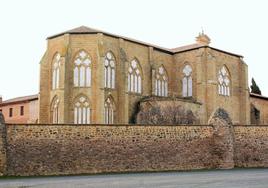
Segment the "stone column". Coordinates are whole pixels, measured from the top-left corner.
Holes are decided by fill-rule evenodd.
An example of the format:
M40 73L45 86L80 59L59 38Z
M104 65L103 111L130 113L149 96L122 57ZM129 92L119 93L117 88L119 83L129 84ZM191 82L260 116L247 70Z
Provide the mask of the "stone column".
M117 110L120 112L120 116L118 113L118 117L120 117L118 123L128 124L129 122L129 104L128 85L128 81L127 83L128 77L128 66L129 62L126 51L125 50L125 44L124 39L119 39L119 48L118 54L119 52L118 65L119 63L118 69L120 70L118 76L121 76L120 80L118 80L118 83L120 83L118 86L118 103L120 106L121 107Z
M152 97L155 93L154 94L155 89L154 78L155 74L154 65L154 57L153 55L154 51L153 47L149 47L148 51L149 57L149 62L151 66L151 72L150 79L148 79L152 81L147 84L151 84L151 87L149 87L149 91L148 92L149 96L152 95Z
M103 39L103 34L101 33L97 34L98 43L96 51L96 60L95 65L92 70L93 76L95 71L95 79L92 80L92 93L91 97L92 105L93 112L92 123L101 124L105 123L104 122L104 108L105 98L105 94L104 81L105 83L104 76L104 68L105 52Z
M7 145L6 142L6 127L3 114L0 111L0 176L2 176L6 175L7 167L6 163L7 159L6 154Z
M209 121L209 125L213 125L213 140L211 152L213 159L214 163L215 162L214 166L215 168L224 169L229 169L234 168L234 134L232 122L227 112L223 109L222 108L218 108L212 116Z

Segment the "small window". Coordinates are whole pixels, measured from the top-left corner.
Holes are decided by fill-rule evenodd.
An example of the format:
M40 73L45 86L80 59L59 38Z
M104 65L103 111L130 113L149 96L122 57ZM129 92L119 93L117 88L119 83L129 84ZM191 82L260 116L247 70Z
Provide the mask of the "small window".
M135 59L134 60L133 59L129 65L128 72L128 92L139 93L143 92L142 91L142 83L141 70L139 62Z
M56 53L56 54L53 59L52 74L52 87L53 91L54 89L58 89L59 87L60 71L60 59L61 57L59 53Z
M13 115L13 108L9 108L9 117L12 117Z
M104 107L104 120L105 124L113 124L114 122L115 106L113 101L111 97L108 97L105 102Z
M230 76L228 72L226 67L224 66L219 70L218 75L218 91L219 95L226 96L230 96Z
M190 65L186 65L183 70L183 74L182 87L182 93L183 97L192 97L192 69Z
M58 124L59 122L59 99L56 97L54 97L52 104L51 111L52 119L52 123L54 124Z
M90 56L83 50L79 52L79 53L76 57L74 63L74 84L75 87L90 87L91 85L92 64Z
M104 66L104 86L105 88L109 88L114 89L115 87L115 63L116 65L115 59L112 53L111 52L107 52L105 57Z
M166 71L163 66L161 66L156 70L155 79L155 94L156 96L160 96L167 97L168 95L168 77Z
M23 116L24 114L24 106L21 106L20 109L20 115Z
M89 103L87 98L82 96L75 102L74 113L74 123L77 124L88 124L90 123L91 111Z

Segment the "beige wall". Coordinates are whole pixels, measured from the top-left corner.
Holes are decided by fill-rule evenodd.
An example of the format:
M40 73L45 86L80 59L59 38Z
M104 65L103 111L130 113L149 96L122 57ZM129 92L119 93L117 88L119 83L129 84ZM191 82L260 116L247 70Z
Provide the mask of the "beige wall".
M51 104L54 97L58 96L60 100L60 123L73 123L74 116L73 109L74 99L81 94L86 95L89 99L92 111L92 123L104 123L103 110L105 100L108 96L112 96L116 105L115 118L115 123L131 123L137 110L137 103L144 97L153 95L154 87L152 76L153 70L158 68L161 64L165 67L168 77L168 93L169 97L182 97L182 69L187 64L191 65L193 72L193 96L192 100L203 104L200 111L202 124L206 124L208 119L214 111L219 107L225 108L229 113L235 124L249 124L249 103L247 79L247 66L239 57L231 55L208 48L202 48L181 53L173 54L169 52L164 52L152 47L121 39L101 34L96 34L72 35L67 34L48 40L47 52L41 62L40 97L40 117L40 123L44 123L51 122ZM82 49L86 51L90 54L93 63L92 74L92 88L73 88L73 61L76 54ZM141 66L142 72L142 94L127 93L127 71L129 62L135 58L138 60ZM116 60L116 84L115 89L108 89L104 88L103 64L105 55L108 51L112 52ZM217 80L217 76L219 69L224 65L227 67L231 76L231 97L218 96ZM53 91L51 89L51 62L56 52L61 53L61 67L60 88Z
M239 58L235 56L229 55L225 53L219 52L210 48L201 48L199 49L177 54L175 56L175 63L177 75L175 79L177 83L178 88L174 87L178 92L179 90L178 96L182 97L182 70L185 65L188 64L192 67L193 71L193 98L202 103L203 107L201 114L201 118L203 123L207 123L209 118L217 108L221 107L225 109L230 115L232 119L234 124L245 124L249 123L249 100L247 80L247 65ZM223 66L227 67L230 75L231 83L231 91L230 96L222 96L218 94L218 72Z
M267 125L268 123L268 99L264 99L252 96L250 98L250 103L254 105L254 107L260 111L260 117L259 124Z
M206 102L208 105L207 111L209 116L213 111L219 107L223 108L229 113L232 120L234 124L247 124L249 121L249 100L247 76L247 65L243 63L243 61L236 57L225 54L214 50L208 49L207 58L207 73L208 77L207 78L207 95ZM222 66L226 66L230 74L231 82L230 93L230 97L225 97L218 94L217 77L218 73ZM209 101L215 101L213 103Z
M39 100L32 100L34 101L30 101L29 104L29 118L28 123L37 123L39 115L39 108L38 110L39 104Z

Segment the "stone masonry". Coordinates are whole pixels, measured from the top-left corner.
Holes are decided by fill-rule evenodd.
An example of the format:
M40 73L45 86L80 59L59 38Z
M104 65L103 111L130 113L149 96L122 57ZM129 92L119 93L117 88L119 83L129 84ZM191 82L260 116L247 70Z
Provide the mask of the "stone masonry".
M234 167L234 140L233 142L234 137L232 121L229 116L227 112L223 109L220 108L215 111L214 115L210 118L209 123L209 124L213 126L213 143L212 147L213 158L217 158L218 160L217 159L218 164L216 165L220 168L224 168L225 169Z
M221 168L246 167L268 167L267 153L268 145L268 126L233 126L230 118L224 109L218 109L210 119L209 125L133 125L72 125L68 124L58 125L51 125L33 124L23 125L1 124L0 129L1 138L0 143L0 171L2 175L14 175L18 176L41 175L57 175L123 172L161 171Z
M74 107L77 97L84 96L89 100L91 111L91 123L104 124L104 113L105 100L109 97L113 99L114 107L113 119L115 124L124 124L133 123L137 112L137 106L140 101L147 97L154 97L156 88L155 81L156 72L159 67L163 67L166 73L167 85L167 97L173 97L184 98L182 93L183 81L183 68L187 65L192 68L192 96L184 100L194 103L197 102L201 104L200 113L200 124L207 124L209 119L216 109L223 108L227 111L234 124L250 124L250 110L247 71L247 66L243 60L242 56L211 47L209 44L210 40L204 33L200 34L194 44L172 49L163 48L125 37L120 36L82 26L78 28L71 30L47 38L47 49L40 63L40 105L39 109L40 113L39 122L45 124L52 123L52 112L53 102L56 97L59 101L58 105L58 123L74 124ZM75 58L81 50L85 51L91 58L92 68L92 83L90 87L74 87L74 64ZM128 72L131 61L135 59L139 63L140 67L142 88L140 93L128 92ZM115 88L106 88L104 84L104 63L107 52L113 54L115 61ZM218 74L222 67L225 67L230 77L230 96L224 96L219 94L218 90ZM59 88L52 90L52 64L56 54L60 54Z
M151 97L141 101L139 104L139 109L136 119L136 123L141 124L167 125L183 125L200 124L201 120L199 120L203 117L200 113L202 110L202 106L200 103L194 102L191 100L188 101L184 99L174 98L163 98Z
M215 168L210 161L218 159L213 159L210 151L212 140L212 126L152 126L146 125L140 126L118 125L111 126L97 125L84 126L64 125L7 125L8 170L7 175L21 175L25 176L32 175L50 175L85 174L98 173L121 172L157 171L198 169L211 168Z
M0 111L0 176L2 176L6 174L7 161L6 160L6 145L7 147L6 138L6 129L4 117L2 113Z

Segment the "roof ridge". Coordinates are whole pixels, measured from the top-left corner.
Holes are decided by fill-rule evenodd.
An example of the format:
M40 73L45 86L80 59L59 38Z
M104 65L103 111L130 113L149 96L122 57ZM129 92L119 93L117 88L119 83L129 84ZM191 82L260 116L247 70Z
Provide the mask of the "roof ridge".
M1 104L0 102L0 106L2 104L10 103L11 102L15 102L29 100L33 99L38 98L38 94L33 94L35 95L30 95L18 97L12 98L4 101L3 100Z
M204 47L208 47L215 50L235 56L239 57L243 57L244 56L240 55L222 50L215 48L208 46L210 45L205 44L195 43L188 45L181 46L176 48L168 48L162 47L152 44L141 41L134 39L126 37L119 35L114 34L100 30L92 28L82 25L82 26L54 35L47 37L47 39L51 39L66 34L93 34L102 33L105 35L111 36L112 37L121 38L125 40L140 44L158 49L159 50L173 55L173 54L191 50L193 50Z

